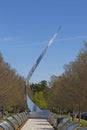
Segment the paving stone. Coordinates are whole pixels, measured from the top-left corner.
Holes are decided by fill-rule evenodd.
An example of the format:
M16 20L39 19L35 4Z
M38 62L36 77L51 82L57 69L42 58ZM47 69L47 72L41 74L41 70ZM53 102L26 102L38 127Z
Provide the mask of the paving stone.
M28 119L28 120L25 125L20 129L22 130L54 130L54 129L46 119Z

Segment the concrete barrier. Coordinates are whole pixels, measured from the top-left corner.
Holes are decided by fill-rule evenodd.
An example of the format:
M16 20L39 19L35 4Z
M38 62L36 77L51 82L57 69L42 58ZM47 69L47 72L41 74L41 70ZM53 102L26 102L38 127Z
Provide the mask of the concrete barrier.
M1 122L4 123L7 127L8 125L9 130L14 130L14 129L8 122L4 121Z
M19 126L23 125L22 124L22 122L18 115L13 115L12 117L16 120L17 120Z
M73 130L77 128L78 126L79 128L79 124L78 124L74 122L70 123L67 127L67 130Z
M70 118L63 118L60 122L57 127L59 130L67 130L67 126L69 119Z
M2 121L0 124L0 130L14 130L14 129L10 124L5 121Z
M17 115L20 119L23 124L24 122L24 120L21 114L22 113L18 113Z
M9 124L13 127L14 127L15 130L18 129L19 126L17 121L15 121L17 120L12 117L9 117L6 119Z
M26 112L15 114L17 115L13 115L10 117L6 118L5 122L4 120L0 121L0 130L17 130L29 117L28 112L24 111Z
M48 118L51 124L55 127L57 127L57 119L53 113L49 113L49 114Z

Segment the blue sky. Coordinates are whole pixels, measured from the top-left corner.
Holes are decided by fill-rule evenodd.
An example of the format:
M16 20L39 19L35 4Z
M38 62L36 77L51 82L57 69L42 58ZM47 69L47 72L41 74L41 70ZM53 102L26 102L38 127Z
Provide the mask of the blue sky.
M40 82L41 80L45 80L49 81L51 76L54 75L58 76L62 74L63 71L64 73L64 65L69 63L71 61L75 60L76 56L77 56L79 51L83 46L84 41L87 41L87 0L4 0L0 1L0 51L2 54L4 58L4 60L10 64L12 68L15 68L18 73L26 78L31 68L40 54L43 50L47 44L48 42L55 33L60 25L62 25L62 28L54 42L38 66L33 75L30 81L31 82Z

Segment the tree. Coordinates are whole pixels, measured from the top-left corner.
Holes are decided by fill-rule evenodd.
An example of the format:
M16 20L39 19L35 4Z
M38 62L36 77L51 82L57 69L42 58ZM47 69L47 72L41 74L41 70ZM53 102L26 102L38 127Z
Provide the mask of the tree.
M59 107L65 109L67 111L73 111L71 110L78 111L85 111L87 110L87 106L85 105L87 101L87 93L86 95L87 91L87 44L86 42L84 47L79 53L75 60L75 61L68 63L70 64L65 65L65 70L63 74L57 78L53 84L51 90L50 88L49 105L52 107L50 108L55 107L57 110Z
M2 108L2 107L9 111L16 111L16 113L18 109L22 110L26 108L24 96L24 92L25 82L24 78L17 74L18 73L14 70L16 69L12 69L9 64L5 62L1 54L0 55L0 108Z
M38 105L41 109L46 109L47 107L47 103L44 97L44 96L43 92L39 91L41 92L36 92L33 97L33 100L37 106Z
M45 90L48 86L47 85L47 81L45 80L40 81L42 82L36 83L34 84L33 82L30 86L31 90L32 88L33 93L41 91L45 91Z

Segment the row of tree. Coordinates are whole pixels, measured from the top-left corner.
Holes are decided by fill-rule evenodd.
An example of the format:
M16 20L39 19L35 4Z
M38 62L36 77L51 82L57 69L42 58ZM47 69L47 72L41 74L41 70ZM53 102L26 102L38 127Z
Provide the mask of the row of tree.
M49 93L48 100L49 108L52 109L52 108L57 110L56 111L87 111L87 104L86 106L87 102L87 43L85 43L84 46L79 53L75 60L76 61L71 62L68 64L64 66L65 71L64 72L62 75L57 78L53 84L52 88L51 88Z
M0 109L2 109L2 108L9 111L13 112L13 111L17 112L15 111L21 110L21 111L25 109L26 107L25 101L24 94L25 81L23 77L19 76L16 72L15 69L12 69L9 64L5 62L2 56L2 54L0 54Z

